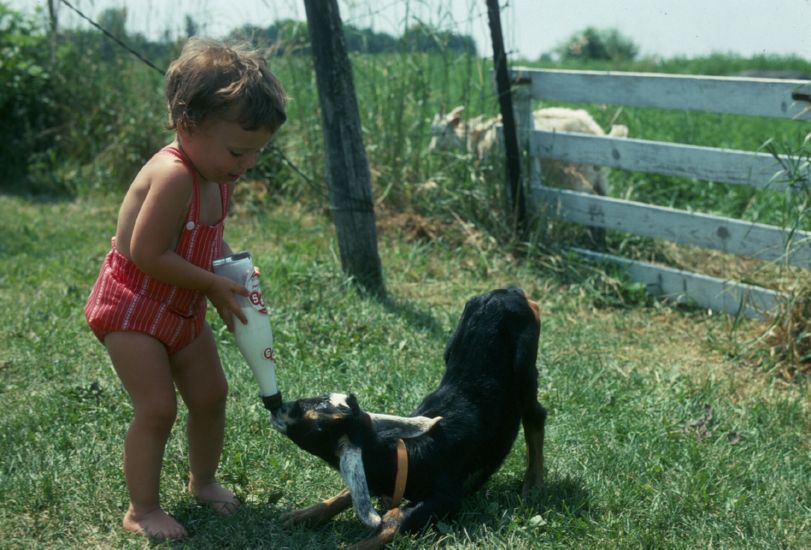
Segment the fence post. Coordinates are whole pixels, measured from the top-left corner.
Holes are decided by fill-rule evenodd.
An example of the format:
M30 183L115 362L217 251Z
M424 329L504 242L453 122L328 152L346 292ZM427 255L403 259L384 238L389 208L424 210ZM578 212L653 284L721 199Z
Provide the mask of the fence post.
M344 271L363 287L377 295L385 296L385 288L380 258L378 252L370 171L363 143L360 120L352 75L352 69L346 48L337 0L304 0L322 117L327 169L326 173L333 220L336 226L341 262Z
M488 17L493 47L493 54L497 93L503 125L504 139L506 154L506 166L510 214L514 229L518 233L523 233L526 227L526 208L524 190L521 184L520 153L516 136L516 127L512 102L511 88L501 26L498 0L487 0Z
M525 195L532 202L532 185L541 185L541 175L539 169L540 159L533 159L531 148L531 137L534 126L534 119L532 105L531 79L527 78L519 71L512 71L512 93L518 140L518 144L521 156L521 171L522 179L521 183Z

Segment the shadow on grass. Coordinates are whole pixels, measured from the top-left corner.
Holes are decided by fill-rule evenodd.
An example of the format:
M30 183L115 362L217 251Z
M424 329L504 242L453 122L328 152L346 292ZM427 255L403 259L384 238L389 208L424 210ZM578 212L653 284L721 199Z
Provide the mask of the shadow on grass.
M432 337L444 339L448 337L449 333L445 330L440 322L430 312L418 307L414 303L389 296L375 299L383 306L385 310L402 318L417 329L430 334Z
M245 503L233 517L223 517L205 507L190 501L175 508L170 512L189 530L190 538L177 542L153 542L152 546L172 548L205 547L278 547L301 548L334 548L340 545L357 542L369 536L371 532L356 519L351 508L324 525L316 527L283 527L280 517L290 510L271 501L264 503ZM589 492L578 478L566 478L548 480L544 493L525 499L520 497L521 487L514 479L492 480L480 491L466 500L460 513L453 517L441 520L418 536L427 542L443 534L462 532L473 541L486 539L496 532L514 529L515 524L527 524L537 515L547 516L551 514L572 518L593 517Z
M524 499L521 495L521 482L514 477L490 480L480 491L466 499L460 512L454 517L443 519L423 533L428 543L432 537L444 535L457 536L467 544L483 544L494 537L508 537L513 533L529 529L547 530L547 522L559 525L574 522L581 518L594 518L589 492L580 480L572 478L552 479L547 482L544 492Z
M542 511L553 510L563 514L575 517L593 515L594 511L591 506L590 493L581 480L568 477L550 480L546 483L545 490L542 495L530 499L529 504L535 503Z
M272 502L262 503L245 503L235 515L228 517L224 517L209 509L190 501L175 508L170 513L189 530L189 537L183 541L167 542L150 541L152 546L172 548L336 548L344 544L358 541L369 535L369 530L357 521L351 512L342 514L322 526L310 527L305 526L287 527L282 525L281 518L283 514L292 510L276 505Z
M504 479L492 479L484 489L472 498L483 502L489 509L493 509L496 502L501 510L508 509L534 509L541 513L552 511L565 515L576 516L584 516L592 513L589 491L579 479L568 477L562 478L547 478L543 492L532 494L525 499L521 496L521 483L516 483L514 478Z

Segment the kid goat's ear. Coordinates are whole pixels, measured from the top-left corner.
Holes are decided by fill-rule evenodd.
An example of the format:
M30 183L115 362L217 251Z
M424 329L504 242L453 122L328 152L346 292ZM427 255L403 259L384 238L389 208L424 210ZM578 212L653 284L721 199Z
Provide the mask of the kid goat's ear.
M368 434L373 431L372 424L372 420L369 415L360 408L355 394L349 394L346 401L350 408L351 412L347 419L347 430L346 434L353 445L362 446L364 441L368 438Z
M539 335L538 330L531 327L526 327L517 340L513 368L515 371L526 372L535 372L539 342Z
M361 410L358 403L356 396L354 394L350 393L347 398L346 401L350 408L354 416L355 415L360 414Z

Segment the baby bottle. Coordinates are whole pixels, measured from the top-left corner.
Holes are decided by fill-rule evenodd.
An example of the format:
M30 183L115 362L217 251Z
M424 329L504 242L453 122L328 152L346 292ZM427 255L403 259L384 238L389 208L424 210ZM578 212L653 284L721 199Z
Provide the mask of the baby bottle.
M250 254L246 251L214 260L213 269L215 274L228 278L246 287L251 294L247 297L235 295L248 322L244 324L239 319L235 319L234 334L238 348L248 363L260 388L260 396L266 408L273 412L282 405L282 397L277 385L275 370L275 358L272 331L259 283L259 273L254 267Z

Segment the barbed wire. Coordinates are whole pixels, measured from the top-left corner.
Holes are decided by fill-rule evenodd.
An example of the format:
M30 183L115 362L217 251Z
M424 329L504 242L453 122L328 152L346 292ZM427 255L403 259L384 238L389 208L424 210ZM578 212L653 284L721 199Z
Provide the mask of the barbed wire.
M98 30L107 38L111 40L143 63L163 76L167 70L161 68L121 39L110 32L67 0L58 0L73 11L82 19ZM287 166L307 183L310 187L323 196L327 196L328 190L318 184L291 160L279 146L274 143L269 146ZM477 20L484 20L487 16L484 10L478 9L475 13L471 12L470 18L456 20L451 18L451 28L463 26ZM375 16L398 4L398 1L394 1L373 12L345 20L344 24ZM360 208L349 207L350 210L371 211L372 205L362 200L350 198L351 202L358 201ZM500 8L503 12L510 4L506 4ZM348 208L340 208L344 211ZM333 206L332 210L337 210Z
M112 40L118 45L123 48L149 67L158 72L163 76L166 74L166 69L162 69L158 67L152 62L133 48L104 28L95 21L74 6L67 0L59 0L65 5L76 13L80 17L85 20L101 32L106 37ZM285 164L306 181L310 185L315 185L314 180L306 174L293 162L288 158L278 145L272 143L269 148L276 152Z
M379 6L377 10L373 12L366 13L360 16L352 17L348 18L344 20L344 24L351 24L364 18L371 18L381 14L395 6L401 4L403 0L395 0L391 2L382 6Z
M147 65L165 75L166 71L159 68L148 59L132 48L123 41L108 31L71 4L68 0L59 0L65 5L76 13L78 16L86 21L103 33L107 37L112 40Z

